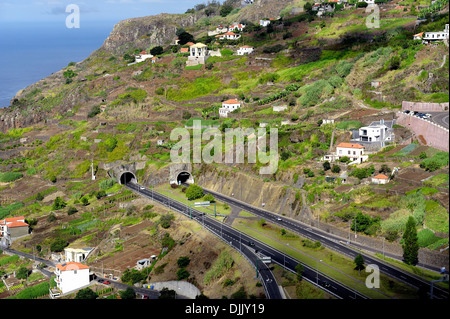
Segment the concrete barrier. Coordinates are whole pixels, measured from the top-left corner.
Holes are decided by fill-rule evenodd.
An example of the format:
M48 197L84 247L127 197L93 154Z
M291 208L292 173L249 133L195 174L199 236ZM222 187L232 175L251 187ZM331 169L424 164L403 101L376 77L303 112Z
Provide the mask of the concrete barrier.
M398 111L397 116L397 124L401 125L407 128L413 132L418 136L423 136L426 142L426 145L433 147L446 152L449 152L449 130L443 127L428 120L419 118L415 116L409 115Z

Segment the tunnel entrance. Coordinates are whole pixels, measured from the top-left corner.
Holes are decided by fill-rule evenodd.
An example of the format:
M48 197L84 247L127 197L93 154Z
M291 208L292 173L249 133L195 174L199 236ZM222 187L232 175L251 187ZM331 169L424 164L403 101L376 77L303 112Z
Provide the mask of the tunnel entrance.
M178 185L182 184L186 182L190 179L191 179L191 174L187 172L180 172L177 177L177 183Z
M137 180L134 174L130 172L124 172L120 177L120 184L125 185L131 182L137 182Z

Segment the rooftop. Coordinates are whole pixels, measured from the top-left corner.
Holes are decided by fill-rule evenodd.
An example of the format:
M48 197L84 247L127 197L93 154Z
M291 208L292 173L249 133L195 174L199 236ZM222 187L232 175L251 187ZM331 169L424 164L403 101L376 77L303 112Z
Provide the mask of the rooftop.
M336 147L349 148L362 149L365 147L361 145L356 143L341 143L336 146Z
M86 265L80 263L74 262L67 262L65 263L56 265L57 268L61 271L66 271L84 269L88 269L90 268Z

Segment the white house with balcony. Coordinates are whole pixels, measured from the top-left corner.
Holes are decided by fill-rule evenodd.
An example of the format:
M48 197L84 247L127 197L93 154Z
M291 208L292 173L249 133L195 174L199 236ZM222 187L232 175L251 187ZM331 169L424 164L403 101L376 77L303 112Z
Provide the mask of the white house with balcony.
M323 156L322 160L331 162L340 160L341 158L346 157L350 159L349 165L362 163L368 159L368 155L364 154L365 147L357 143L341 143L336 146L336 152L331 154Z
M373 145L378 144L379 147L384 147L386 142L387 143L393 142L395 138L393 125L395 124L395 120L384 121L382 118L380 121L373 121L370 125L359 128L358 132L354 132L352 142L356 142L364 144L364 145L373 144Z
M88 266L80 263L74 262L66 262L61 264L56 265L55 273L56 277L55 280L57 287L63 295L69 292L75 291L84 287L88 286L90 282L90 275Z
M434 42L448 40L449 38L449 24L446 24L444 29L443 31L429 32L422 32L414 35L413 38L415 40L422 40L423 43L427 43L428 44Z
M205 64L206 61L209 57L209 53L208 48L205 44L201 43L197 43L195 44L190 46L188 59L186 62L187 66L194 66L200 64Z
M228 117L228 113L240 108L241 107L241 103L237 100L235 99L232 99L222 102L222 106L223 107L219 108L219 116L222 117Z
M240 47L237 52L237 55L247 55L252 53L254 49L252 46L244 45Z

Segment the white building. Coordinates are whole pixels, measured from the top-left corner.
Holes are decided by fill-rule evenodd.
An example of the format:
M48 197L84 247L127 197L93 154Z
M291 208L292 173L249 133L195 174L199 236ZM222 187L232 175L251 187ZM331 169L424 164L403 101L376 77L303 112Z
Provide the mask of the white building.
M149 54L145 51L142 51L139 55L135 56L135 62L138 63L142 62L150 58L153 58L153 55Z
M415 40L422 40L423 43L429 43L439 41L448 40L449 38L449 24L446 24L444 29L443 31L431 32L422 32L414 35L413 38Z
M235 23L230 26L229 25L228 31L230 32L234 31L238 31L242 32L244 30L245 26L246 25L242 24Z
M136 262L136 267L134 267L138 270L141 270L145 268L150 266L151 264L151 260L146 258L144 259L142 259Z
M366 2L368 4L375 4L375 0L359 0L359 2Z
M230 40L236 40L240 38L242 36L239 34L237 34L233 32L228 32L220 35L218 35L215 37L221 40L225 40L223 39Z
M55 274L56 276L55 280L57 287L63 294L80 289L88 285L89 285L89 267L80 263L74 262L69 262L65 263L56 265Z
M68 262L75 262L79 263L84 262L87 258L90 252L94 249L89 247L87 248L70 248L68 247L64 249L65 255L65 261Z
M377 143L382 147L384 147L386 142L393 142L395 138L393 126L395 124L395 120L384 121L382 118L382 120L373 122L368 126L363 127L359 128L358 133L354 132L354 139L351 140L355 142L368 143L372 144Z
M222 117L228 117L228 113L233 111L241 107L241 106L240 102L235 99L232 99L222 102L222 108L219 109L219 116Z
M189 52L190 54L187 61L186 62L187 66L192 66L200 64L205 64L206 61L209 57L209 53L208 49L206 45L202 43L198 43L191 46L190 45Z
M252 46L245 45L243 46L242 46L238 49L237 54L238 55L247 55L252 53L254 49Z
M349 165L362 163L368 159L368 155L365 155L364 152L365 147L359 144L355 143L341 143L336 146L336 152L333 154L325 155L322 160L331 162L339 160L344 157L348 157L351 161Z
M377 184L387 184L389 181L389 177L383 174L380 174L372 178L372 183Z
M259 23L262 27L264 27L268 26L271 22L271 21L267 19L262 19L264 20L260 20Z

